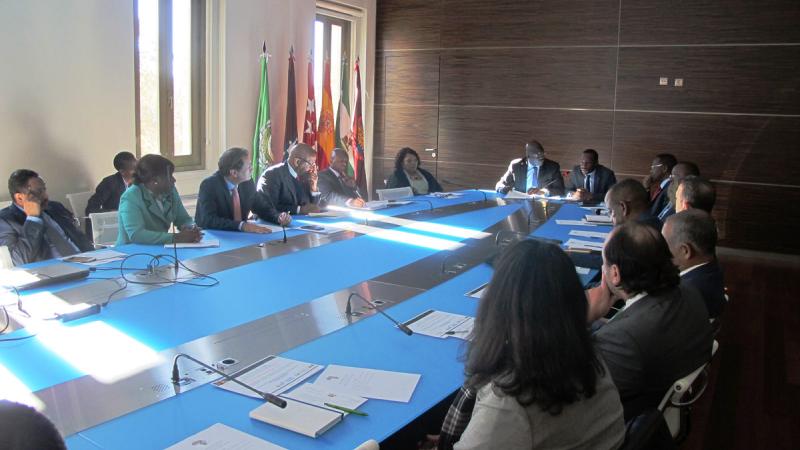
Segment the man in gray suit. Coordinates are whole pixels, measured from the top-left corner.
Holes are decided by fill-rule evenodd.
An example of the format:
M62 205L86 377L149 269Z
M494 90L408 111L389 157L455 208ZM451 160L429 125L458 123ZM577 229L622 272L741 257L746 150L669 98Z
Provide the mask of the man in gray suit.
M512 189L529 194L543 194L548 192L553 195L564 195L564 183L559 164L554 161L545 158L542 144L535 140L531 140L525 144L526 157L512 160L507 170L496 184L496 191L507 194Z
M657 406L673 382L698 368L710 359L713 338L705 305L699 293L694 289L681 286L678 270L672 262L672 255L662 235L654 228L635 222L628 222L613 229L603 248L602 285L588 291L589 312L588 321L593 322L604 317L615 299L624 299L625 305L595 333L595 342L606 363L622 400L626 421L639 415L646 409Z
M320 193L320 202L326 205L332 205L354 207L363 207L365 203L358 191L355 180L347 175L347 168L349 157L346 151L340 148L334 148L332 152L332 157L329 168L319 173L318 186Z
M617 181L614 173L611 169L599 164L599 154L593 149L585 149L582 154L582 158L580 164L573 167L566 185L566 191L574 191L573 198L585 202L602 202L606 193Z

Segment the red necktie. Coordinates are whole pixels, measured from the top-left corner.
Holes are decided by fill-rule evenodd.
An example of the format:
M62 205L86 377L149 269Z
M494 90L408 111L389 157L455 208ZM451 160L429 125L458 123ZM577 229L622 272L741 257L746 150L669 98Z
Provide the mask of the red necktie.
M234 188L232 191L232 196L233 216L233 220L237 222L242 222L242 216L240 200L238 192L238 188Z

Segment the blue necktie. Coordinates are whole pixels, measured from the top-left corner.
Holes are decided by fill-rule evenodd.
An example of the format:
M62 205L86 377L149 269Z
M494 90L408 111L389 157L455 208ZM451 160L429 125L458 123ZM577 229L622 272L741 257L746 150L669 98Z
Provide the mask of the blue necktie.
M533 170L528 172L527 189L529 189L538 187L538 172L539 168L536 166L532 166Z

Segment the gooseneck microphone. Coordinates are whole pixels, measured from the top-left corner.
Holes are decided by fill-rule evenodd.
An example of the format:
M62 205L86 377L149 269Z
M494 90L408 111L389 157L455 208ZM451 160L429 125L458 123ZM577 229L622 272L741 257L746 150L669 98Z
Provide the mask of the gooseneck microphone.
M284 244L287 243L286 225L282 225L283 236L283 240L282 240Z
M424 202L428 204L430 208L429 210L432 211L434 210L434 207L432 202L428 200L422 199L416 199L412 201L416 203L420 202Z
M180 381L178 366L178 359L182 357L186 358L209 370L221 376L227 380L235 383L255 393L268 402L281 408L285 408L287 404L285 400L273 394L260 391L219 370L196 359L191 356L184 353L178 353L174 359L172 370L172 383L177 385Z
M357 297L366 303L370 306L388 319L392 322L403 332L407 335L411 336L414 332L407 326L399 322L390 316L385 312L379 306L368 300L356 292L353 292L349 295L345 312L349 317L352 312L351 304L351 300L353 297Z

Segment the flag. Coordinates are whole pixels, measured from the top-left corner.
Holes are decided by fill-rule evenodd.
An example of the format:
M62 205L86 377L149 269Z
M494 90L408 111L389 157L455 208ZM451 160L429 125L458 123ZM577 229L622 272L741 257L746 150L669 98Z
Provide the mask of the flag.
M351 120L348 108L349 98L347 77L348 73L347 69L346 58L343 58L341 66L340 89L340 101L338 109L338 113L336 118L335 135L337 139L336 146L346 150L349 156L351 150L351 145L350 141L351 131ZM349 176L353 176L353 168L350 162L353 158L349 158L347 171Z
M367 188L365 168L364 141L364 133L362 109L361 96L361 80L359 64L359 58L355 63L355 104L353 110L352 135L351 137L354 172L354 176L359 192L367 193Z
M271 148L271 133L270 110L268 76L267 64L269 56L266 51L266 46L264 42L262 53L260 57L260 80L259 95L255 127L253 141L253 154L252 163L253 167L252 176L254 181L257 181L262 171L268 167L272 161Z
M334 130L334 122L332 101L330 75L330 61L326 60L324 64L323 81L323 96L321 110L318 127L318 142L317 165L320 171L326 169L330 163L331 152L335 145Z
M308 70L308 93L305 114L303 137L303 142L315 149L317 148L317 128L315 102L314 87L314 79L311 54L309 55Z
M283 161L288 160L288 151L289 147L298 141L297 128L296 97L295 80L294 61L293 46L290 50L289 59L287 98L286 121L284 140L284 150Z

